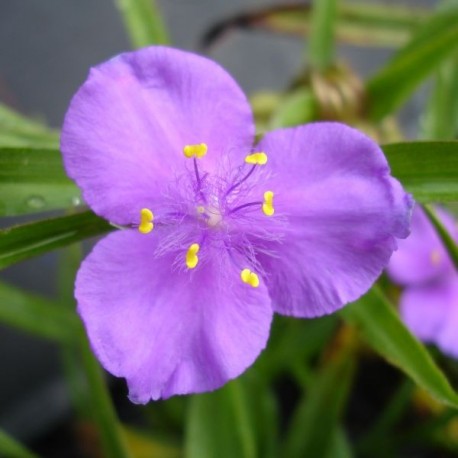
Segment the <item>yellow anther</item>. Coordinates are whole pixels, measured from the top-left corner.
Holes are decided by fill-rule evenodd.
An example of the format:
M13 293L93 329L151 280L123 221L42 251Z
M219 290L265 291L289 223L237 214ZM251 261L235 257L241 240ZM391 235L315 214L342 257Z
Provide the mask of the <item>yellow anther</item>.
M202 144L191 145L187 145L183 148L183 152L185 156L185 157L190 158L195 157L200 158L206 155L208 148L206 144L204 143L200 143Z
M267 155L263 152L255 152L245 157L245 162L249 164L258 165L265 165L267 162Z
M146 234L152 231L154 226L153 222L154 218L153 212L150 210L146 208L145 208L140 211L141 220L140 224L138 228L139 232Z
M193 243L189 248L186 255L186 264L189 269L191 269L195 268L199 260L197 255L198 251L199 253L200 245L196 243Z
M271 191L266 191L264 194L264 202L262 206L262 210L265 215L268 216L272 216L274 213L273 201L274 193Z
M439 251L439 250L436 249L431 252L430 257L431 264L435 266L439 265L441 261L441 255Z
M196 209L198 214L202 214L205 213L205 207L203 206L197 206L197 208Z
M255 288L259 287L259 278L257 274L253 272L246 268L242 270L240 275L243 282Z

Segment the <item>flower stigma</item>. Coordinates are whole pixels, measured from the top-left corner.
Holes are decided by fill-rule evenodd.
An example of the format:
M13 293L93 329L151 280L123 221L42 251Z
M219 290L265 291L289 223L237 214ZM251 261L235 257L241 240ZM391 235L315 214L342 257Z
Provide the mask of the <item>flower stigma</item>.
M203 173L197 160L202 158L207 154L208 148L206 143L184 145L183 152L185 159L192 159L194 172L184 191L178 196L171 196L175 204L179 205L182 196L194 207L194 212L190 208L182 207L176 212L166 212L159 217L159 224L161 228L168 228L174 230L185 222L194 222L198 226L192 226L200 232L196 238L201 242L188 245L184 258L187 269L195 269L199 262L198 254L201 249L201 245L205 240L205 246L218 244L231 253L233 249L237 253L248 253L248 261L252 263L252 248L244 242L244 247L235 248L231 240L231 230L235 228L237 233L239 220L245 231L254 232L260 227L257 221L258 215L262 218L262 214L271 217L274 213L273 201L274 193L270 190L263 193L263 199L243 202L244 194L253 195L254 188L253 183L247 183L250 178L260 166L266 165L268 158L267 154L262 151L255 152L245 156L244 165L237 168L231 179L224 178L220 176L211 176L208 172ZM148 234L153 228L154 215L151 210L145 208L140 211L140 223L137 227L142 234ZM248 269L242 269L241 280L254 288L258 287L260 282L258 274ZM168 247L174 246L183 253L182 242L178 242L182 248L172 242ZM230 256L239 270L241 261L235 261L232 255ZM173 192L181 190L182 186L173 186ZM195 235L188 234L195 239ZM265 234L265 229L260 229ZM173 218L178 216L179 220ZM247 165L251 166L248 170Z

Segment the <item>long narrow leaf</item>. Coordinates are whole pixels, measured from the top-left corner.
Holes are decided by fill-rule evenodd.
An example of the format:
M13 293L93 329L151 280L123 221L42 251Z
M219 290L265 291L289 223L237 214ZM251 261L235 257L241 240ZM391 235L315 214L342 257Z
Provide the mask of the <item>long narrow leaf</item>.
M215 392L196 396L190 399L190 404L187 424L187 434L185 446L185 458L231 458L235 457L242 458L253 458L257 457L255 434L253 425L250 421L248 409L248 404L244 399L244 392L241 380L234 380L221 389Z
M103 234L114 229L109 223L89 211L78 213L79 214L48 219L9 228L0 231L0 269L15 263L60 247L66 246L72 243L91 237Z
M80 324L75 314L71 311L61 307L57 304L36 295L31 294L4 283L0 283L0 321L13 327L44 338L53 340L62 343L74 343L77 333L80 329Z
M412 193L419 202L458 201L458 142L452 141L450 142L410 142L382 145L382 148L386 155L394 176L398 178L407 190Z
M26 449L23 445L19 443L10 436L6 434L3 430L0 430L0 456L7 458L38 458L38 456Z
M434 71L440 63L444 62L446 58L453 54L458 47L458 10L437 13L433 18L421 27L404 49L400 50L388 64L368 82L367 87L369 99L369 116L375 121L380 120L395 110L409 97L422 81Z
M134 48L138 48L155 44L166 44L169 42L166 30L155 0L116 0L116 4L120 12L132 44Z
M68 208L80 203L80 192L74 183L66 176L62 163L61 155L59 150L26 148L0 148L0 216L9 216Z
M371 291L358 301L342 310L341 315L347 320L360 328L368 344L377 352L408 375L415 383L426 390L439 401L447 405L458 408L458 396L454 391L443 373L422 344L409 332L383 294L377 287L373 287Z
M289 430L285 445L285 449L282 455L287 458L318 457L326 457L330 452L332 443L348 394L354 368L354 359L345 352L341 352L335 360L328 362L317 376L308 392L298 407Z
M50 129L40 122L30 119L16 112L5 105L0 104L0 147L14 146L21 147L31 147L54 148L58 148L59 140L59 133L52 129Z

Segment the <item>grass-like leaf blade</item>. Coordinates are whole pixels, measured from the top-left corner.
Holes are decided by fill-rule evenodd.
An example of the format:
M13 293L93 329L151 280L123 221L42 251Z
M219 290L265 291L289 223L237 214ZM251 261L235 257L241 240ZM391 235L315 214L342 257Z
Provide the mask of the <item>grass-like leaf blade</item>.
M13 327L32 334L61 343L75 343L78 332L81 332L80 323L75 313L68 309L39 296L31 294L4 283L0 283L0 321Z
M63 166L60 152L55 149L27 148L0 148L0 216L9 216L67 208L78 204L80 200L80 191L72 181L66 176Z
M62 247L81 240L106 233L114 229L108 222L89 211L85 211L77 214L47 219L34 222L5 229L0 231L0 268L4 268L15 263L44 253L51 250Z
M395 110L409 97L422 81L432 73L447 57L451 56L458 47L458 8L456 10L438 13L418 29L408 44L398 52L388 64L367 82L367 90L369 98L369 116L376 121L380 120Z
M343 309L340 313L345 319L354 324L361 330L367 343L378 353L405 373L419 386L425 389L435 398L444 404L458 408L458 396L454 391L443 373L434 361L426 349L410 332L405 326L391 304L378 287L374 286L367 294L357 301Z
M440 142L426 142L410 142L382 145L383 150L387 158L394 176L399 179L405 188L414 195L415 199L421 202L435 202L458 201L458 141Z

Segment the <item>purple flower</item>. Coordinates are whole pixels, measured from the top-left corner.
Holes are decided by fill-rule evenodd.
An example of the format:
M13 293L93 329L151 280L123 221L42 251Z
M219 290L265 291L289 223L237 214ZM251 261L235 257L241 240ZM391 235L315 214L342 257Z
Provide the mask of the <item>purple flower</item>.
M458 275L448 254L434 228L421 208L417 206L413 212L411 234L407 239L400 242L398 251L394 254L388 267L388 273L395 282L405 286L400 299L400 309L402 318L406 324L417 337L426 342L436 344L444 353L458 358ZM439 218L454 239L458 242L458 229L451 215L438 207L436 211Z
M77 303L94 351L108 372L127 378L131 401L141 403L174 395L213 390L246 370L266 345L273 312L300 317L314 317L333 312L362 295L378 277L397 245L394 237L407 237L412 199L390 175L387 163L378 145L358 131L338 123L320 123L271 132L253 149L254 125L249 104L237 84L218 64L194 54L163 47L153 47L118 56L92 70L87 80L73 98L64 123L61 144L67 171L82 189L86 201L96 213L123 228L100 241L80 267L76 282Z

